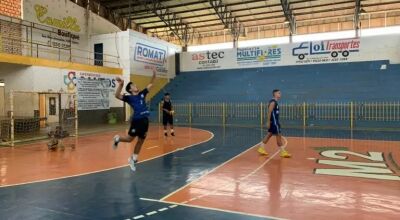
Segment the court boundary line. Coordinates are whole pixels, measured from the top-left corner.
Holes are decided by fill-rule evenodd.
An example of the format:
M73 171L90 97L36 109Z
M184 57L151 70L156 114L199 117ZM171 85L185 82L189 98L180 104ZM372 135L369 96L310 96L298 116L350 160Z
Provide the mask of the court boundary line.
M162 200L153 199L145 198L140 198L140 200L149 201L167 204L174 204L174 205L187 207L203 209L208 210L218 211L227 213L238 214L246 216L258 217L263 218L267 218L275 220L285 220L287 219L272 216L262 215L255 214L237 211L235 211L224 209L208 207L207 206L195 205L188 204Z
M12 187L15 186L26 185L35 183L39 183L52 181L70 178L76 177L103 172L130 166L127 163L126 165L122 165L109 168L95 171L87 172L79 174L71 175L60 177L53 178L40 180L24 182L20 183L4 185L0 185L0 188ZM208 133L212 136L206 140L193 144L184 147L178 148L170 152L166 153L144 160L138 162L137 164L143 163L152 160L180 151L181 151L194 146L200 145L209 141L213 139L215 135L214 134L213 132L207 130L196 128L189 128L191 129L195 129L203 131Z
M189 183L188 183L174 191L165 196L160 199L162 201L167 201L164 199L166 199L184 188L185 188L191 184L195 183L199 181L203 178L212 173L221 167L244 154L256 147L261 143L257 143L246 150L242 152L228 160L217 166L208 172L204 174L198 178ZM277 155L280 151L280 149L277 151L265 161L258 167L250 173L240 179L239 182L247 178L252 175L264 166ZM217 188L217 189L203 195L192 198L190 201L194 201L195 200L203 197L209 195L214 192L216 192L221 188ZM283 136L281 137L287 142L281 147L286 148L286 147L288 143L287 139ZM187 202L189 201L185 201L183 202Z
M213 172L217 169L228 163L241 155L252 149L260 144L261 143L258 143L254 145L242 152L226 161L212 169L208 172L204 174L198 178L184 185L176 190L161 198L160 201L165 201L165 199L173 194L174 194L187 186L193 183L197 182L204 177L209 174Z

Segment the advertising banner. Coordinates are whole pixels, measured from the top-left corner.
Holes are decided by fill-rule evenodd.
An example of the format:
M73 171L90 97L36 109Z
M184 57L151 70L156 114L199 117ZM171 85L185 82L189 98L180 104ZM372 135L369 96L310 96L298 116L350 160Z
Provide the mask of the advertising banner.
M387 36L331 40L309 41L288 44L276 45L271 45L252 47L231 49L194 52L188 52L182 53L181 60L181 71L200 71L229 69L258 68L280 66L302 65L332 63L369 61L378 60L390 60L394 63L399 62L398 53L396 49L400 43L400 39L398 35L389 35Z
M110 75L95 73L80 71L69 71L65 70L63 74L63 80L67 91L72 92L77 92L78 98L78 110L85 110L108 109L111 107L119 107L121 102L113 97L116 89L117 83L114 76Z
M134 35L131 39L130 43L131 63L131 73L147 73L147 75L151 75L152 70L155 66L159 75L168 75L168 61L169 55L168 50L168 46L165 42L164 44L160 43L154 42L150 39L145 39L145 36L140 36Z
M78 106L78 110L91 110L110 109L110 100L108 82L104 79L100 80L96 80L85 78L77 78L77 88Z

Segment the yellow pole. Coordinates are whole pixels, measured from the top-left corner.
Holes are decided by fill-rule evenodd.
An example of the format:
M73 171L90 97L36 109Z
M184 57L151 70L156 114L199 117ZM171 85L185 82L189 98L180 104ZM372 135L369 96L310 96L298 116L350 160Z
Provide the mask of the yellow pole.
M158 107L158 123L161 123L161 102L159 102Z
M225 103L222 103L223 117L223 125L225 126L226 122L225 119L226 121L225 114L226 114L225 111Z
M13 104L14 100L14 97L13 90L10 90L10 132L11 146L14 146L14 102Z
M74 106L75 110L74 108L75 113L74 111L75 117L75 137L78 137L78 126L79 128L78 124L79 120L78 115L78 99L76 91L73 96L74 98Z
M260 106L260 125L262 129L263 126L263 104L261 101Z
M306 104L307 103L303 102L303 127L306 127Z
M192 122L192 103L189 103L189 123L191 126Z
M353 112L354 111L353 107L354 109L353 102L350 102L350 126L352 130L354 127L354 119Z

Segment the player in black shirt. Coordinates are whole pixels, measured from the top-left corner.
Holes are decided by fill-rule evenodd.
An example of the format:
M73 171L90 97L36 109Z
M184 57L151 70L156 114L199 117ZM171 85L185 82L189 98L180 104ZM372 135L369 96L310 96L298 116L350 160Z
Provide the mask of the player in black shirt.
M175 136L174 132L173 123L173 116L174 112L171 101L170 95L169 93L165 93L162 102L163 121L164 130L164 134L167 138L168 134L167 127L168 123L170 126L170 134L173 136Z

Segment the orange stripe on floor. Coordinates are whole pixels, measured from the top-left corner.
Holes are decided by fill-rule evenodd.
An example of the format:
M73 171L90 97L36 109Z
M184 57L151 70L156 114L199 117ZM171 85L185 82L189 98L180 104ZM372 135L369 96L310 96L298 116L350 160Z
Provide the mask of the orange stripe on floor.
M49 151L47 148L47 142L43 142L10 148L0 148L0 186L5 186L54 179L95 172L114 168L127 165L127 158L132 154L135 141L132 143L120 143L117 150L112 149L112 137L117 134L123 135L127 132L108 132L99 134L84 136L76 138L71 138L64 140L65 150ZM209 140L213 136L210 132L198 129L179 127L175 128L175 132L177 136L165 138L161 127L150 127L148 136L143 146L139 157L139 161L147 160L190 146ZM75 145L75 149L70 148L71 145ZM160 146L156 148L150 148L155 146Z

